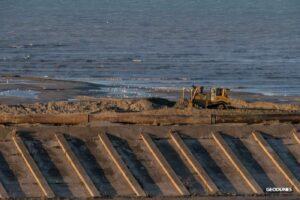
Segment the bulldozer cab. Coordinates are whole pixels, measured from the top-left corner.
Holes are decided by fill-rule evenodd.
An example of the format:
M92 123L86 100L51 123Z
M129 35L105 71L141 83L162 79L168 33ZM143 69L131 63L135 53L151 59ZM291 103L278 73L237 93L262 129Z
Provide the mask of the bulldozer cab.
M211 96L214 96L214 98L219 97L223 97L228 98L229 94L229 92L230 90L226 88L211 88ZM213 98L212 99L213 101Z

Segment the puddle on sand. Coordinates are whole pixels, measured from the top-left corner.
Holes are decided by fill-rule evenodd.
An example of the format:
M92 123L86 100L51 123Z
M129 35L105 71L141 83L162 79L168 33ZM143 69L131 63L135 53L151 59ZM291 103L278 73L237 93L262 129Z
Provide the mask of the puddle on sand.
M0 91L0 97L16 97L27 98L34 99L38 98L38 95L40 92L33 90L26 90L14 89L12 90L8 90Z

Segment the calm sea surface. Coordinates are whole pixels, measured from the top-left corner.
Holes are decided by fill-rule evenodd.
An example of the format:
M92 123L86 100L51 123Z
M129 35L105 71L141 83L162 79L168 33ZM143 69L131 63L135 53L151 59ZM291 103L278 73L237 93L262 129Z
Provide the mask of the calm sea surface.
M171 89L190 86L194 84L226 86L238 91L257 92L269 95L300 95L300 0L233 0L229 1L223 0L198 0L149 0L145 1L135 0L46 0L0 0L0 74L14 74L26 76L37 76L71 80L79 80L113 86L109 89L112 95L119 94L126 96L149 96L149 89Z

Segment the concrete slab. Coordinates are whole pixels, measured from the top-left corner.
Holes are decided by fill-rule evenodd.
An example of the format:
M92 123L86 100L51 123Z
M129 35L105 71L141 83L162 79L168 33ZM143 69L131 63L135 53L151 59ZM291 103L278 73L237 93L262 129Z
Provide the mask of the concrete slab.
M117 167L120 171L120 172L131 188L135 193L138 196L146 196L146 194L136 180L120 157L117 152L114 148L107 136L106 133L100 133L98 136L100 141L105 148L105 149L110 156L113 161Z
M208 193L215 193L219 192L219 189L217 187L206 172L200 164L189 150L188 148L180 137L176 132L170 132L170 136L173 142L177 148L178 150L187 161L187 164L191 166L196 173L199 178L206 189Z
M9 198L9 196L7 192L2 183L0 183L0 197L1 199L5 199Z
M212 136L218 145L222 150L225 155L229 160L234 167L242 177L247 184L254 193L259 194L263 193L263 191L252 176L250 174L240 161L233 152L227 144L219 133L212 133Z
M169 165L161 153L157 148L148 134L142 133L141 132L141 137L145 144L149 149L154 157L168 177L178 192L179 194L184 196L189 194L188 190L185 187L180 181L176 174L175 173Z
M15 145L21 155L29 170L32 174L40 188L44 196L48 198L52 198L56 196L55 195L42 174L31 156L27 149L22 140L19 136L16 135L12 137L12 138Z
M141 172L140 183L143 183L145 190L147 187L147 193L151 195L152 196L178 196L178 191L174 188L170 182L169 178L165 175L165 173L157 163L156 159L155 159L150 151L143 141L139 139L131 146L134 154L139 161L137 161L141 163L135 167L137 171L139 169L139 171L143 169ZM142 168L136 168L137 167L142 167Z
M37 198L41 197L41 192L40 188L32 175L29 171L23 159L14 144L12 140L8 140L0 142L1 162L1 180L10 198L23 198L24 196L28 197Z
M298 180L297 180L286 166L279 157L265 140L261 134L257 132L253 132L252 135L262 149L263 151L269 158L273 163L275 166L283 175L286 179L294 188L294 190L300 193L300 184Z
M62 134L55 134L55 136L63 151L65 155L78 176L83 183L86 189L91 197L97 197L101 195L91 180L78 160L75 155L70 148L67 142Z

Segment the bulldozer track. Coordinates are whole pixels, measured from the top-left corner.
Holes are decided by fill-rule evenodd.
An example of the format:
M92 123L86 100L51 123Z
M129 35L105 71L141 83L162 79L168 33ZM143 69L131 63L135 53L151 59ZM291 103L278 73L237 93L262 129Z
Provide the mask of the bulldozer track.
M205 197L214 198L247 196L252 195L253 198L273 197L300 198L300 153L299 132L292 127L285 133L273 132L274 128L264 127L245 126L245 128L237 128L233 133L226 129L211 125L193 126L193 130L171 126L167 127L123 125L107 127L78 127L70 126L66 127L44 126L39 125L32 127L16 127L12 132L10 128L5 128L1 131L7 131L0 141L0 198L117 198L188 198ZM270 194L265 191L269 187L287 187L293 190L287 193L274 193Z

